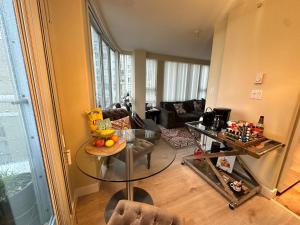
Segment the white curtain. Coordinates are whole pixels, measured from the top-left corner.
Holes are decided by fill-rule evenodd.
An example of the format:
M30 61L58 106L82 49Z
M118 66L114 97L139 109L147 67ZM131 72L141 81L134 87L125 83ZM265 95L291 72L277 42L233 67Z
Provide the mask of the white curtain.
M172 62L166 61L164 68L164 82L163 101L179 101L205 98L206 96L207 82L208 80L209 66L205 65L192 64L184 63Z
M146 62L146 103L150 103L152 106L156 106L156 89L157 71L157 61L153 59L147 59Z
M200 84L198 91L199 89L198 95L199 99L202 98L206 98L207 89L208 81L209 71L210 67L206 65L203 65L201 69L201 81L200 79L199 86Z

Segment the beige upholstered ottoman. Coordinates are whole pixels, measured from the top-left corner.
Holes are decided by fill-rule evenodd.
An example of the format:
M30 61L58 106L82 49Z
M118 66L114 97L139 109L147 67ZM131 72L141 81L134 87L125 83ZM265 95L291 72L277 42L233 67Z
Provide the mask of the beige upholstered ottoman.
M169 213L161 209L154 206L142 203L132 201L124 200L120 200L117 205L107 225L180 225L180 221L176 216Z

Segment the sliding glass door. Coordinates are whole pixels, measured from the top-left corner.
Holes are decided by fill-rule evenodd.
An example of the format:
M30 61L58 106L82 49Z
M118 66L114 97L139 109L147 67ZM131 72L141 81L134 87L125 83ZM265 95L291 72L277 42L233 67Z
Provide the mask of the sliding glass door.
M50 224L54 222L53 212L41 149L32 103L27 77L18 28L13 4L13 0L0 0L0 225L35 225Z

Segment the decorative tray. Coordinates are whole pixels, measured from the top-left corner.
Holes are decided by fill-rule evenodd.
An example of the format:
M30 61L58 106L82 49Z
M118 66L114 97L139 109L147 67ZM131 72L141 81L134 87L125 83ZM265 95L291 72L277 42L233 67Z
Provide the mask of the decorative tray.
M99 156L110 156L118 153L123 150L126 146L126 140L122 138L120 138L112 147L108 147L102 146L104 147L95 147L93 144L93 142L91 142L86 145L85 150L86 152L92 155Z
M219 133L218 136L219 138L228 142L234 143L235 144L241 147L246 147L258 144L264 141L269 140L265 137L263 137L257 138L253 140L247 142L243 142L239 140L236 140L232 139L229 137L221 133Z

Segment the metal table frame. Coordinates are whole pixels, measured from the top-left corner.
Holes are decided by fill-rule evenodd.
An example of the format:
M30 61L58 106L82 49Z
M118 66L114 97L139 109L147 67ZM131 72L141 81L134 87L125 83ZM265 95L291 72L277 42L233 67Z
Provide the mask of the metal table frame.
M229 208L234 209L258 193L261 188L255 177L240 157L240 155L249 155L253 157L258 158L270 151L284 146L283 144L279 143L266 151L259 154L249 150L252 146L247 146L250 148L243 147L221 137L218 133L213 131L200 129L199 126L200 122L195 122L186 123L186 127L193 136L196 146L202 149L206 147L207 139L208 137L223 144L225 147L220 152L212 153L209 151L204 151L198 159L193 155L183 157L182 163L188 166L196 172L200 176L225 197L229 200ZM216 167L211 160L213 158L221 157L224 156L236 156L236 159L232 173L230 174ZM223 178L222 173L226 174L234 180L241 180L249 189L248 193L241 195L237 195L228 185Z

